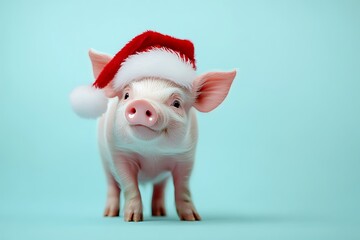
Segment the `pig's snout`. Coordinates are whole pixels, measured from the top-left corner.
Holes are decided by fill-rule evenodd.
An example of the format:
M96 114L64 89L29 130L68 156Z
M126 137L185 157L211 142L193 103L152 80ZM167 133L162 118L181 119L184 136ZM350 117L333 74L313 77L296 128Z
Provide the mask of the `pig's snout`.
M155 109L148 101L144 100L136 100L134 101L128 105L125 111L125 115L128 122L132 125L142 125L147 127L151 127L152 126L157 122L158 116Z

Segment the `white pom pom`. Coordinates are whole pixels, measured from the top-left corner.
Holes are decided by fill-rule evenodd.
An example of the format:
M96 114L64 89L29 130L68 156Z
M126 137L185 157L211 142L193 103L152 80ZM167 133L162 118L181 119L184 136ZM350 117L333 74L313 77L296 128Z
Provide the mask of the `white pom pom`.
M81 117L86 118L96 118L100 116L106 112L107 108L108 98L107 99L103 91L104 90L97 89L89 85L87 86L80 86L76 88L71 92L70 97L70 101L73 109L75 113Z

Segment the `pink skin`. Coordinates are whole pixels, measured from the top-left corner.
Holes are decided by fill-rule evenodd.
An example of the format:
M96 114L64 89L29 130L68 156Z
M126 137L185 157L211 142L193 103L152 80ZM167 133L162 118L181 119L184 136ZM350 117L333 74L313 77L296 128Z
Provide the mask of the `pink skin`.
M236 73L237 72L215 72L204 74L196 78L190 91L164 79L145 78L133 82L123 89L117 91L113 89L111 82L105 89L105 93L110 99L108 110L101 118L99 122L99 146L107 178L108 188L107 201L104 216L119 216L119 195L122 190L125 198L124 215L124 221L143 221L142 202L138 182L153 182L152 216L166 216L166 211L164 201L166 183L170 173L173 177L175 193L175 200L177 212L181 220L193 221L201 219L192 201L189 186L189 182L193 166L197 139L197 126L195 109L204 112L209 112L218 106L226 97ZM108 55L91 51L89 54L93 64L95 78L107 62L112 58Z
M152 216L166 216L165 201L165 189L167 181L167 178L165 178L165 179L158 183L153 186L152 206Z
M148 127L152 127L157 121L158 116L155 109L154 108L150 103L145 100L141 99L143 100L136 100L132 102L132 103L128 105L125 111L126 118L130 125L142 125Z

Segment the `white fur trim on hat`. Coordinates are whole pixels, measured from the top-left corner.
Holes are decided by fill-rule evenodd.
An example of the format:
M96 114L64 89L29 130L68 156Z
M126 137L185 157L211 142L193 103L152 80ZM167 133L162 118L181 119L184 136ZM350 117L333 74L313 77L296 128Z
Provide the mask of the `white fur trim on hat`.
M107 107L108 99L105 95L103 90L95 88L89 85L85 86L80 86L76 88L72 91L70 95L70 99L71 105L75 113L81 117L86 118L96 118L100 116L107 111Z
M121 66L119 70L116 74L113 80L113 85L115 89L120 89L124 87L132 81L147 77L158 77L172 81L177 84L186 88L191 88L192 83L196 76L196 72L190 62L185 60L177 53L171 50L163 48L156 48L151 50L132 55L126 59L126 60Z

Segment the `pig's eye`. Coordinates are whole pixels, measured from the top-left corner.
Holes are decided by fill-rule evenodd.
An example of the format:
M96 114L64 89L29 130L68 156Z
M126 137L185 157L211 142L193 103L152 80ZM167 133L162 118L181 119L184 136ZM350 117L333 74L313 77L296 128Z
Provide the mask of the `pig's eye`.
M129 93L125 93L124 97L124 101L125 100L129 98Z
M174 100L174 103L173 101L172 106L174 106L176 108L180 108L181 105L179 100Z

